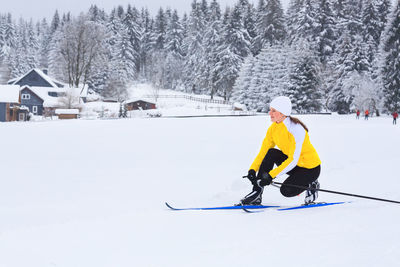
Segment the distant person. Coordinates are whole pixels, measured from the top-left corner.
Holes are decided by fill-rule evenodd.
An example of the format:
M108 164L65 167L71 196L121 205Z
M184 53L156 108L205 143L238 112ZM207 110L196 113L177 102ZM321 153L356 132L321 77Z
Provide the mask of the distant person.
M367 110L369 109L365 110L364 114L365 116L365 120L368 120L369 114L369 110Z
M289 185L294 185L312 188L311 190L307 190L305 198L305 204L313 203L317 199L319 186L318 178L320 174L320 166L321 162L319 157L309 138L308 129L299 119L290 116L292 108L291 102L289 98L284 96L280 96L272 100L269 113L272 123L268 129L259 153L250 167L247 177L251 182L253 187L251 192L242 199L240 204L245 205L259 205L262 201L262 194L265 186L271 184L272 180L287 173L289 176L283 183L280 189L281 194L287 197L293 197L298 195L305 190L298 188Z
M357 109L356 114L356 119L359 119L360 114L360 110Z
M392 113L393 119L393 125L396 125L397 123L398 114L396 111Z

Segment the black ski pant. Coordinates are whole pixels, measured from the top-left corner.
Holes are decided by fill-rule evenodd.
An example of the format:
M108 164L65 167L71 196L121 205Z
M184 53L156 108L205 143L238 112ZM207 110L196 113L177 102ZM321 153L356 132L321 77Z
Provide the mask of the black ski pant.
M286 174L290 175L283 183L280 189L282 195L286 197L292 197L298 195L306 190L298 188L289 185L295 185L299 186L308 187L313 181L317 180L320 174L320 165L314 168L310 169L296 166ZM258 173L257 177L260 179L264 173L268 173L273 169L274 165L280 166L288 157L280 150L272 148L267 153L263 160Z

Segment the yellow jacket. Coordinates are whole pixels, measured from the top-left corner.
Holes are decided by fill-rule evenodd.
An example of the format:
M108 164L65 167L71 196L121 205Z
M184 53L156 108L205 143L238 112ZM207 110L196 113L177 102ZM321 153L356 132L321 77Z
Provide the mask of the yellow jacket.
M291 170L297 165L297 166L311 169L316 167L322 163L315 149L310 142L308 132L299 124L294 124L288 116L282 123L273 123L268 129L266 136L263 141L261 149L250 168L256 171L258 171L263 160L268 150L277 146L288 158L279 166L273 169L269 173L272 178L285 174Z

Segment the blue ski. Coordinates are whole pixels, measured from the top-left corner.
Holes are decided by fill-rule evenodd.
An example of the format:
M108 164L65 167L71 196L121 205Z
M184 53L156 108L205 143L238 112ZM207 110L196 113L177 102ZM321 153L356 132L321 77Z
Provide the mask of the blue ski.
M291 207L283 208L279 208L278 211L290 210L301 209L310 208L326 206L341 204L347 203L345 202L322 202L320 203L316 203L307 205L303 205Z
M267 205L269 206L263 205L243 205L235 206L237 205L228 206L210 207L190 208L177 208L173 207L166 202L165 201L166 206L172 210L176 211L189 210L242 210L247 209L245 210L254 209L259 209L274 208L278 208L281 206L273 206Z
M279 207L276 210L280 211L291 210L301 209L318 207L334 205L347 203L349 202L333 202L329 203L325 202L318 202L320 203L316 203L305 205L305 204L297 206L288 207L284 208L285 207ZM264 210L261 209L257 210L251 210L246 208L242 208L245 212L252 213L256 213L264 211Z

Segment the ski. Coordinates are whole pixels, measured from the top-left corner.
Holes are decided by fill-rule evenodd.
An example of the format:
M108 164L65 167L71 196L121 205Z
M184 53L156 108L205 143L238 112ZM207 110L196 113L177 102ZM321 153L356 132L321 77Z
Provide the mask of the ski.
M176 208L165 202L165 205L172 210L176 211L191 210L243 210L247 211L253 209L261 209L274 208L278 208L281 206L263 205L238 205L226 206L206 207L183 208Z
M284 207L279 207L275 210L281 211L290 210L303 209L308 208L312 208L326 206L336 205L340 204L349 203L347 202L333 202L329 203L325 202L316 202L318 203L314 203L306 205L305 204L297 206L288 207L282 208ZM251 210L245 207L242 207L243 210L248 213L255 213L262 212L265 211L261 209L257 210Z
M319 203L314 203L306 205L303 204L303 205L296 206L283 208L279 208L277 209L278 211L293 210L302 209L311 208L327 206L342 204L347 203L345 202L317 202Z

